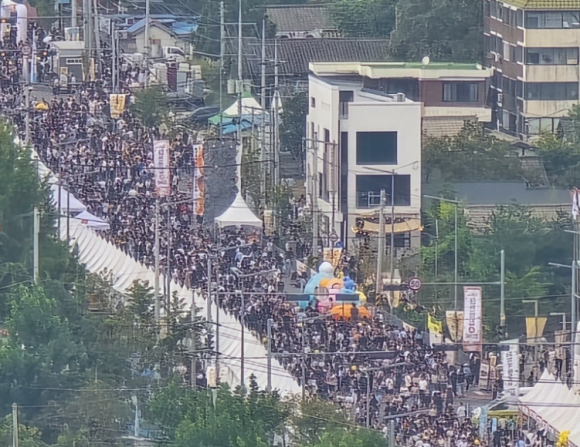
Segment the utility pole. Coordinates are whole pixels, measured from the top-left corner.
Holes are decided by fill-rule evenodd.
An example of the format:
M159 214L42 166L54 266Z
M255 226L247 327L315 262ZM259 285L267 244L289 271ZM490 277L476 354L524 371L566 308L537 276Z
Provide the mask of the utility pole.
M16 403L12 403L12 421L13 425L12 429L13 433L13 440L12 447L19 447L19 442L18 421L18 407Z
M197 366L196 359L196 335L194 325L196 313L195 300L192 296L191 317L191 374L190 381L192 389L196 389Z
M274 119L274 134L273 157L275 166L274 167L274 184L277 185L280 183L280 160L279 121L279 80L279 72L278 49L277 39L275 39L274 74L274 92L273 96L274 100L274 109L273 113Z
M150 42L150 9L150 0L146 0L145 5L145 17L144 40L144 44L145 54L144 58L145 72L144 84L146 88L148 87L149 71Z
M39 244L40 222L40 215L38 207L35 206L33 210L33 233L34 231L33 240L33 280L35 285L38 285L39 281Z
M266 391L271 393L272 389L272 333L273 319L268 319L267 322L267 386Z
M383 260L385 249L385 224L384 207L386 200L386 192L383 188L380 192L379 226L379 230L377 242L377 266L376 275L375 294L377 301L380 294L382 282L383 264ZM390 280L392 281L392 276Z
M97 53L96 55L95 66L99 73L101 72L101 66L102 68L101 59L101 52L100 31L99 20L98 9L98 5L97 0L93 0L94 10L94 18L93 16L94 21L95 43L95 48Z
M155 203L155 215L154 238L154 284L155 306L155 321L157 326L156 330L159 335L160 311L160 299L159 295L160 289L160 234L160 211L159 198L156 196Z
M240 336L241 345L240 347L241 353L240 357L241 361L241 366L240 370L241 374L240 382L242 391L245 390L245 301L244 284L242 278L241 283L241 287L242 291L241 302L242 309L241 310L241 338Z
M112 83L113 93L117 93L117 89L116 87L117 83L116 80L118 75L116 73L118 69L117 66L117 53L116 30L116 25L114 20L111 20L112 49L111 47L112 53ZM73 1L74 4L74 0Z
M394 169L391 173L391 218L390 251L390 284L393 284L395 267L395 196L395 172ZM384 239L384 233L383 235L383 241ZM384 255L384 249L383 252Z
M454 215L454 223L455 221L454 230L454 284L454 310L456 319L457 321L458 296L458 204L459 203L455 202ZM456 323L456 332L458 326Z
M26 110L25 121L25 143L28 148L30 145L31 138L30 119L30 99L31 87L27 86L25 90L25 106Z
M71 27L76 29L77 25L77 0L71 0ZM77 33L77 39L78 37L78 31Z
M306 322L302 321L301 335L302 335L301 345L302 349L301 376L301 383L302 387L301 394L302 402L304 402L306 397L306 349L305 334L305 330Z
M222 0L220 3L220 58L219 67L220 71L219 78L219 99L220 121L220 138L223 131L223 109L222 111L223 103L223 84L224 66L225 44L225 22L224 3Z
M312 184L311 197L312 219L312 233L313 237L312 242L312 256L315 257L318 255L317 246L319 231L319 216L317 199L318 201L318 142L313 138L311 141L313 154L312 165Z
M239 146L238 150L243 152L242 119L243 76L243 54L242 49L243 51L242 14L242 0L238 0L238 64L237 68L238 86L238 118L237 137Z
M500 253L500 324L502 332L504 336L506 335L505 322L506 324L505 305L505 251L502 249Z
M211 258L208 252L207 265L207 315L206 319L208 323L212 320L211 312L212 286L211 288L212 278Z
M575 354L575 346L577 326L577 286L578 288L577 279L578 247L579 238L577 233L578 229L578 223L574 224L576 231L573 235L573 259L571 273L571 340L571 347L570 351L571 357L572 370L574 375L575 361L576 361Z
M266 31L265 33L266 24L265 17L262 22L261 63L261 104L262 110L261 133L261 148L260 155L261 167L263 174L263 180L261 183L262 194L265 194L266 188L266 168L264 164L266 157L265 151L266 139L265 132L266 134L266 121L265 117L267 116L266 101Z

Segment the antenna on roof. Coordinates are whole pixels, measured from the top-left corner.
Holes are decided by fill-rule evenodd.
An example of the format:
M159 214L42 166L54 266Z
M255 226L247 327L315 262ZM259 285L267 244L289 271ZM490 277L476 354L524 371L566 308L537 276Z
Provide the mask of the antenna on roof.
M429 65L430 61L430 60L429 56L424 56L422 59L422 65L425 66Z

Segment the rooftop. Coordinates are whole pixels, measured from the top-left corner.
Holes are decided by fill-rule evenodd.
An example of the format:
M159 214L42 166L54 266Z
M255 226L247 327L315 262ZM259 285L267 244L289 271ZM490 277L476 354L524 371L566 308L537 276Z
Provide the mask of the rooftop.
M511 5L522 9L531 10L541 10L545 11L556 10L580 10L580 0L504 0L504 2Z
M276 24L277 32L305 32L319 30L326 30L335 28L329 19L326 5L277 5L273 6L267 6L266 13L270 20Z
M482 67L480 64L437 62L426 64L419 62L404 62L372 61L368 62L362 60L354 62L342 61L312 61L309 65L310 72L320 76L345 75L354 75L367 77L373 79L377 79L391 77L403 77L423 79L436 79L449 77L458 78L462 77L471 79L476 78L486 78L491 76L491 69Z
M319 39L277 39L278 48L279 72L281 76L306 76L309 72L309 62L369 62L384 61L388 56L388 39L349 39L321 38ZM261 42L257 39L244 39L244 73L253 77L259 77L261 72ZM273 61L275 49L274 40L269 40L266 45L266 59ZM273 64L268 64L267 70L269 75L273 73Z
M482 206L491 205L520 204L518 205L568 205L571 201L570 194L567 189L545 188L527 188L525 182L475 182L471 183L457 183L453 185L451 189L455 191L457 199L465 201L467 205L478 205Z

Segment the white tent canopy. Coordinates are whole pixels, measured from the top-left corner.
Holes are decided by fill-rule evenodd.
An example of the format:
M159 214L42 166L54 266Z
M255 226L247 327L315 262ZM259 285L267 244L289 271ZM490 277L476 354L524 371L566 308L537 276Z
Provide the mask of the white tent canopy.
M262 222L249 208L241 194L242 193L238 193L234 201L226 211L219 216L215 218L215 221L220 228L231 226L239 226L262 227Z
M84 211L73 218L80 221L89 228L93 229L97 231L105 231L110 229L110 225L103 220L93 215L87 211Z
M526 395L520 397L519 402L524 411L536 419L541 421L560 433L568 430L571 432L569 436L569 441L576 446L580 446L580 430L573 421L580 420L580 396L572 389L551 374L545 370L538 382Z
M57 207L60 207L60 212L66 212L74 214L79 213L84 211L88 208L78 200L73 194L68 192L66 189L55 184L51 185L52 197ZM59 191L60 193L60 202L59 199Z
M258 115L263 112L262 107L254 97L250 95L251 96L246 96L241 99L242 111L242 116L247 115ZM239 116L239 99L227 109L223 113L224 116L234 117Z

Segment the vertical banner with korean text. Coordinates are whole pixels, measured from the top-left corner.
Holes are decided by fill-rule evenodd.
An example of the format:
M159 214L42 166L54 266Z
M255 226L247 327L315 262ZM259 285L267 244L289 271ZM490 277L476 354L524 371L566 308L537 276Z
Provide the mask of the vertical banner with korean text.
M481 287L464 287L464 316L463 339L463 344L465 352L479 351L481 350L482 338L482 291Z
M154 158L155 180L155 184L157 197L166 197L170 195L171 190L170 167L170 163L169 144L168 140L154 140Z
M519 342L517 338L512 340L508 340L500 343L502 345L509 345L509 349L501 352L502 364L502 376L505 394L517 397L518 393L520 373L519 366L520 368L519 355Z
M204 214L204 197L205 183L203 168L204 170L204 149L202 144L193 145L194 163L193 188L194 214L199 216Z

